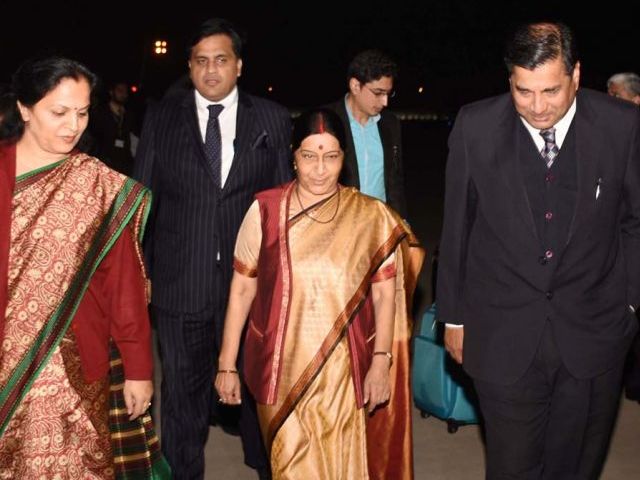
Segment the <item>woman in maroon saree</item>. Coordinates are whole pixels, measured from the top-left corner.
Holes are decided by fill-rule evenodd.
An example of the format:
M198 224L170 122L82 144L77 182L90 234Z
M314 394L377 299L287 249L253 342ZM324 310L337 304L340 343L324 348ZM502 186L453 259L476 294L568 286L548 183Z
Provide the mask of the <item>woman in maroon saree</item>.
M0 144L0 312L5 313L0 319L0 478L133 478L168 478L170 472L161 455L147 410L152 396L152 360L144 269L139 246L151 196L141 185L111 170L96 159L73 150L87 125L90 93L96 78L81 64L61 57L26 61L14 75L13 88L16 124L2 126L7 136Z

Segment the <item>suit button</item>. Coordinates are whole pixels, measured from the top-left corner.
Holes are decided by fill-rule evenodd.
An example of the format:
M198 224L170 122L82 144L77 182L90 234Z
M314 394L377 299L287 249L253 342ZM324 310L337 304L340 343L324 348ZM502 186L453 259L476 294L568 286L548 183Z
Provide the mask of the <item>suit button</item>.
M545 293L547 299L550 300L553 298L553 292L551 291L547 291L546 294Z
M553 250L550 249L545 252L545 256L547 259L551 259L554 255L554 254Z
M548 261L546 257L544 255L539 257L538 258L538 262L542 265L546 265Z

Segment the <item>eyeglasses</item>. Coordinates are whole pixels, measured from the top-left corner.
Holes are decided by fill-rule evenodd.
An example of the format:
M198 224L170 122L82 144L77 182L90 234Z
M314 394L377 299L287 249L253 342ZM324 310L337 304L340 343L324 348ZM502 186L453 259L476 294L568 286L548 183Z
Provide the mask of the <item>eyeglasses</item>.
M394 90L388 91L381 89L373 89L366 85L367 84L361 84L366 88L375 96L379 98L386 97L389 99L395 97L396 92Z

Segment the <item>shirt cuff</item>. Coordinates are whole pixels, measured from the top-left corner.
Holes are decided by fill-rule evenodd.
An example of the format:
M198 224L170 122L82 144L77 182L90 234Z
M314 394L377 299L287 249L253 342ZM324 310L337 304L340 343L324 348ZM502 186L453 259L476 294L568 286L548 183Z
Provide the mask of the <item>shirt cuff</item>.
M462 324L457 324L445 323L445 326L448 328L462 328L465 326Z

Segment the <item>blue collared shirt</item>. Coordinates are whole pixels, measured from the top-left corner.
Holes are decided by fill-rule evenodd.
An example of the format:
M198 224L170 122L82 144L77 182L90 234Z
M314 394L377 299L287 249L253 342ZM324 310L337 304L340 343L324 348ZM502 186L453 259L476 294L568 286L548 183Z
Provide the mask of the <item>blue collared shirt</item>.
M386 202L386 195L384 179L384 152L377 123L380 119L380 114L369 118L364 126L359 123L353 116L347 103L345 98L345 104L353 139L359 174L360 191L366 194Z

